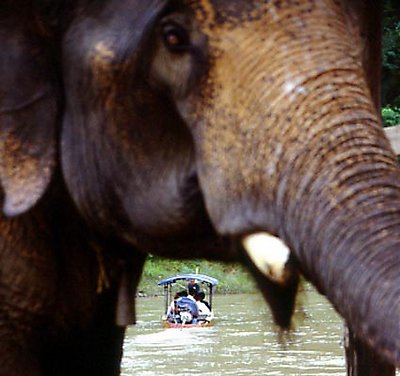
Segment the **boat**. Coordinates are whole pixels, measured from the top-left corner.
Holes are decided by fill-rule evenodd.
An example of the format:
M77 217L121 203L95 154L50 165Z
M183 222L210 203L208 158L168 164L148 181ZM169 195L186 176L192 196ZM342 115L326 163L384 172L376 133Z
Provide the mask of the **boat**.
M165 304L164 313L162 317L162 326L165 328L182 328L205 327L210 326L214 324L214 317L212 309L212 302L214 287L218 284L218 280L212 277L203 274L193 273L179 274L160 281L158 285L164 287L164 296ZM202 306L191 297L184 296L190 288L186 282L193 283L193 288L198 290L194 294L197 300L203 291L206 300L203 304L207 305L209 309L204 315L201 310Z

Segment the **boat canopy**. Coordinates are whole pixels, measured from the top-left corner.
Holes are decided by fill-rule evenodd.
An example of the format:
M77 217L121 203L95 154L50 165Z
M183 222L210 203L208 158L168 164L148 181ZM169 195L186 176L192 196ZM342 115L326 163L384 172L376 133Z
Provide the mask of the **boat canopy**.
M167 314L169 310L170 304L172 300L172 289L174 284L179 281L189 281L194 280L198 283L202 283L206 284L209 290L208 294L209 304L212 308L212 302L213 288L218 284L218 280L212 277L203 274L193 273L188 273L186 274L179 274L175 276L159 281L158 284L159 286L163 286L164 290L165 302L165 314Z
M187 274L179 274L173 277L170 277L159 282L158 283L159 286L171 284L175 283L180 280L185 280L189 281L191 280L195 280L199 282L206 283L212 286L214 286L218 284L218 280L212 277L206 275L193 273L189 273Z

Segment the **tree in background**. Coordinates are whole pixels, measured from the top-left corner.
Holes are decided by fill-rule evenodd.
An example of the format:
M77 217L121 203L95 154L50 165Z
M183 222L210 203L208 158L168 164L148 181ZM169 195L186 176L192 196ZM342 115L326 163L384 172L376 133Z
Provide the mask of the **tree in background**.
M384 0L384 7L383 38L383 55L382 78L382 103L383 107L396 107L400 109L400 0Z

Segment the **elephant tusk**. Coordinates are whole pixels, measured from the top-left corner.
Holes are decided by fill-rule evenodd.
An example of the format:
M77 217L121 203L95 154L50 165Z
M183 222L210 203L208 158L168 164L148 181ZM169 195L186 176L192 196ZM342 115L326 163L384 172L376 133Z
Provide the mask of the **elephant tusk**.
M290 254L290 250L282 240L265 232L260 232L243 237L242 243L249 257L256 267L269 279L273 282L282 285L286 284L288 278L287 265Z

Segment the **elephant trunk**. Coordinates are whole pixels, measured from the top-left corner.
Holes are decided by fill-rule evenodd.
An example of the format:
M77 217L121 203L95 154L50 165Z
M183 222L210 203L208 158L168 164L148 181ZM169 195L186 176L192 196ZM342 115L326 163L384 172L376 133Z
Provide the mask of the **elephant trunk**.
M263 182L265 193L263 204L259 204L241 231L246 234L256 231L265 230L277 235L287 244L298 261L302 272L334 306L358 336L392 364L400 365L400 173L397 161L385 136L372 104L367 98L368 89L346 85L343 89L347 94L339 97L340 90L325 103L316 104L320 113L306 118L299 133L293 121L275 140L274 151L265 163ZM304 119L301 113L305 109L296 104L300 112L294 118ZM314 95L324 99L323 89Z
M305 82L288 87L289 99L272 102L260 100L258 106L268 102L262 117L262 125L255 120L232 137L234 144L221 154L231 155L237 166L226 160L223 171L229 173L219 175L218 168L201 171L200 180L210 193L206 196L208 207L219 233L245 235L260 231L267 231L280 237L290 247L303 272L333 304L355 333L392 363L400 364L400 273L400 177L400 173L396 158L384 133L367 87L360 72L341 69L331 69ZM226 190L221 190L221 181Z
M400 365L400 175L397 161L384 134L366 87L338 83L337 90L328 96L329 85L321 84L314 94L314 104L318 110L312 116L303 117L302 111L309 113L304 107L305 103L295 105L299 112L292 118L305 119L299 132L292 121L280 138L281 146L274 155L276 162L269 180L277 183L270 185L266 176L264 182L272 201L265 200L269 211L273 213L271 222L265 217L266 229L276 234L289 245L304 274L330 301L357 335L391 363ZM268 167L265 171L271 171L271 160L265 163ZM330 75L329 82L335 84L335 77ZM315 98L322 98L320 103Z
M209 35L214 37L215 45L210 44L210 54L214 57L200 99L191 113L198 165L198 176L210 218L219 233L240 236L266 231L280 237L291 249L303 272L332 303L348 322L353 331L391 362L400 365L400 273L400 252L396 249L400 242L400 177L397 161L382 128L367 85L362 64L362 43L358 32L353 32L341 2L328 0L319 2L300 2L295 6L269 8L252 21L235 23L229 18L225 24L216 22Z
M355 120L347 125L341 124L327 136L322 134L316 140L329 155L323 156L323 151L316 152L311 159L307 157L296 159L291 167L292 171L286 171L277 192L277 203L276 212L281 221L278 233L291 247L300 263L304 273L331 302L359 336L393 363L400 364L400 273L400 176L396 161L390 150L382 145L384 139L377 125L364 120L364 125ZM357 135L352 135L352 128Z

